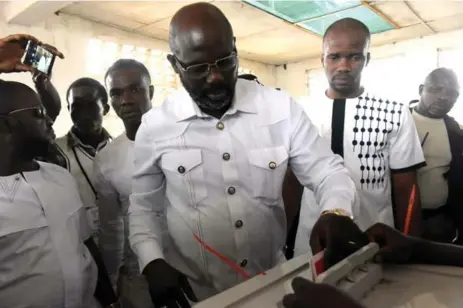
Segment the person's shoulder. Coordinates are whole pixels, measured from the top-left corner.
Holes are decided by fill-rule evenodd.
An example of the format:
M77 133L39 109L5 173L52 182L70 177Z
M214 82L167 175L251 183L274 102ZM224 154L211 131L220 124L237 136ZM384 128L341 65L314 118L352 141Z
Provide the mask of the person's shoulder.
M121 149L121 147L128 146L129 146L129 141L125 134L126 133L123 133L117 137L110 142L102 149L96 154L94 161L95 164L99 164L101 168L102 165L111 163L113 157L115 157L115 153Z
M40 170L46 174L50 177L54 179L58 182L63 183L62 181L63 179L69 181L74 181L74 179L70 172L66 169L58 165L46 162L41 161L37 161L40 166Z

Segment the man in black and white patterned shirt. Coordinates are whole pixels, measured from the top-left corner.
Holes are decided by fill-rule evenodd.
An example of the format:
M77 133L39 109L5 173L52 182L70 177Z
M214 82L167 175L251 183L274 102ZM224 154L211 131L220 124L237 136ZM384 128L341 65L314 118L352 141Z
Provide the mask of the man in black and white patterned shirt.
M304 106L313 123L317 126L322 137L331 143L332 151L343 157L347 168L356 184L358 195L357 205L354 209L354 219L361 228L366 229L378 221L394 227L400 230L404 230L407 211L413 187L416 187L410 227L410 234L420 234L420 201L416 175L416 170L425 164L422 150L413 119L407 106L395 100L390 96L379 96L375 93L371 93L361 85L361 76L370 59L369 47L370 43L370 33L368 28L358 20L347 18L333 23L327 30L323 39L322 62L330 87ZM315 221L320 215L320 210L312 192L305 189L301 209L301 216L310 219L301 219L305 225L299 225L298 238L306 238L306 234L310 232L310 220ZM308 252L307 243L297 240L296 254Z

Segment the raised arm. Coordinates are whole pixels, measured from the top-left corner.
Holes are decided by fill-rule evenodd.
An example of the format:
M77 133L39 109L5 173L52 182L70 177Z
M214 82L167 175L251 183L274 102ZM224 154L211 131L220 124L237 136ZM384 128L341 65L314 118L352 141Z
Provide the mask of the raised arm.
M60 97L58 92L52 83L50 78L43 74L35 72L33 78L36 89L47 112L47 114L52 120L54 122L58 116L61 110L61 102Z

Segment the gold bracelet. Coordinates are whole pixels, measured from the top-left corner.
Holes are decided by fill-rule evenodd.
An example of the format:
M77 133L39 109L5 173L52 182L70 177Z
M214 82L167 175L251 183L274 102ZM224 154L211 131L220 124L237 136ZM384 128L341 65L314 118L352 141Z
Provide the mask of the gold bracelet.
M353 219L352 215L348 212L346 210L340 209L331 209L333 210L329 210L323 211L321 215L330 214L334 214L340 216L345 216L350 218Z

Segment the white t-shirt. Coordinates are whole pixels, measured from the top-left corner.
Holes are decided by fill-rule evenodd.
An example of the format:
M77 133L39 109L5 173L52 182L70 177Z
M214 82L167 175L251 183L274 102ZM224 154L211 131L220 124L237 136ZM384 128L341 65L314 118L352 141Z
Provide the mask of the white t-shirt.
M360 97L345 100L345 113L333 125L338 127L343 125L342 146L345 165L349 171L356 185L359 200L354 208L354 219L361 229L365 229L378 222L394 226L391 191L391 177L390 170L399 171L405 169L418 167L424 165L424 157L413 119L407 106L394 100L376 96L365 91ZM334 101L323 94L319 97L310 100L303 106L313 124L317 126L321 136L331 144L332 140L332 132L333 106L336 105L335 114L342 114L343 99ZM296 243L296 253L306 253L309 249L309 242L307 237L313 225L320 215L321 210L316 203L313 193L305 188L301 210L301 216Z

